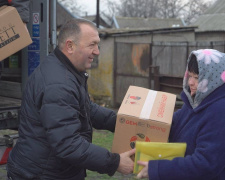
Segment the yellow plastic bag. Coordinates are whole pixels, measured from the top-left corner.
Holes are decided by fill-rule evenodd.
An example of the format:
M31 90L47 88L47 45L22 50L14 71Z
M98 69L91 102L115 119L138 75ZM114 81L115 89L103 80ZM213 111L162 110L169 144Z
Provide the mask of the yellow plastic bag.
M155 160L166 159L171 160L176 157L184 157L184 156L186 149L186 143L168 143L152 142L148 142L136 141L136 149L135 156L134 173L139 173L143 167L137 164L137 161L144 161Z

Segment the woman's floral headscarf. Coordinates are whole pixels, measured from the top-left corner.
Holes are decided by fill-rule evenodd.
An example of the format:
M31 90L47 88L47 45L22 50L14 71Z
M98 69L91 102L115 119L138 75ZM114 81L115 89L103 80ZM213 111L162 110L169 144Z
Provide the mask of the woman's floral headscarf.
M225 54L213 49L199 49L201 50L192 51L188 59L188 64L191 56L193 53L196 57L198 65L199 72L198 79L198 85L196 94L194 100L191 96L189 91L188 80L188 71L187 67L186 70L183 83L183 89L189 100L192 107L195 108L212 92L217 88L223 84L224 84L225 80Z

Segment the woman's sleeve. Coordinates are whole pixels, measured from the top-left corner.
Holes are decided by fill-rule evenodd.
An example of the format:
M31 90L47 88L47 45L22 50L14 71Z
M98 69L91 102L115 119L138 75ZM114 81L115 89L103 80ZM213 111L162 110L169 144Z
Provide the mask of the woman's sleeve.
M172 160L159 160L149 161L148 171L150 179L159 180L204 180L211 180L217 178L223 172L224 175L225 162L225 143L224 139L225 135L225 120L224 105L222 103L207 109L205 113L200 117L199 117L198 121L203 121L202 125L199 128L199 132L196 137L194 152L193 154L188 155L183 158L176 158ZM225 175L221 179L225 179Z

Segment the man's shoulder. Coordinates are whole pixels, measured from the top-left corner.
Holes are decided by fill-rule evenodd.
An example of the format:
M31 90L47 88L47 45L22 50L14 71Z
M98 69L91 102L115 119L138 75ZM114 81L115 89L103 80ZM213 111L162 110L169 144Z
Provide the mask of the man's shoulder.
M74 81L75 83L76 79L72 77L70 72L68 70L59 60L54 54L50 54L43 60L38 68L35 72L35 74L36 78L41 79L45 82L46 85L55 84L62 84L71 83L71 79L73 83Z

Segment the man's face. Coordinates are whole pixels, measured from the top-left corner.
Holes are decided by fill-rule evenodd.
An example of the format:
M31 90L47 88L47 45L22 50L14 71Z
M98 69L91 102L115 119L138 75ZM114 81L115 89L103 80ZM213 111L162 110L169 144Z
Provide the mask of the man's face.
M189 88L190 86L191 96L195 95L197 90L198 84L198 75L194 73L190 72L188 72L189 77L188 82Z
M80 26L81 30L79 42L75 45L75 49L73 53L71 61L78 71L84 71L91 68L91 63L92 63L95 56L99 55L99 50L98 46L100 41L99 35L96 29L95 29L90 26L85 24L81 24Z

